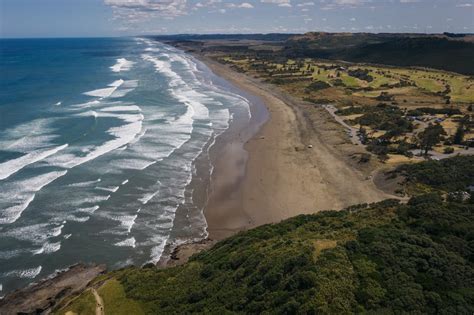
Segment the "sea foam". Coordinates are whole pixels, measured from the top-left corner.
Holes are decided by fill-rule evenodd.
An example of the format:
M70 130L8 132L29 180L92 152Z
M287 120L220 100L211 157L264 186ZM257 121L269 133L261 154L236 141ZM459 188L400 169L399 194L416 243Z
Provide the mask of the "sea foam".
M14 270L4 273L5 276L13 276L21 278L26 278L33 279L37 277L40 273L42 269L42 266L39 266L35 268L23 269Z
M129 71L132 67L134 64L135 63L124 58L120 58L116 60L116 64L115 64L109 68L114 72Z
M12 205L0 211L0 224L9 224L18 220L23 212L35 198L35 193L58 178L63 176L68 172L65 170L63 171L57 171L51 172L13 183L9 183L3 187L3 190L0 194L1 199Z
M6 179L23 168L29 165L42 160L66 148L68 144L63 145L59 146L42 150L34 151L26 154L18 158L10 160L6 162L0 164L0 180Z
M124 247L131 247L135 248L136 246L136 241L134 237L131 237L119 242L115 243L115 246Z

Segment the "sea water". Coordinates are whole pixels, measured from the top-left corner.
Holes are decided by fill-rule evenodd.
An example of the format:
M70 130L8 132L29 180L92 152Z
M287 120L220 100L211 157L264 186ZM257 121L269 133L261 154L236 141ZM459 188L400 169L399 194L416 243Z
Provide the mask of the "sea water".
M191 182L196 172L195 160L206 154L218 136L226 130L235 116L250 118L248 101L224 84L200 62L176 48L145 38L120 38L116 39L22 39L0 40L0 273L1 295L79 262L105 263L111 268L159 261L166 246L186 239L206 238L206 224L201 208L193 204Z

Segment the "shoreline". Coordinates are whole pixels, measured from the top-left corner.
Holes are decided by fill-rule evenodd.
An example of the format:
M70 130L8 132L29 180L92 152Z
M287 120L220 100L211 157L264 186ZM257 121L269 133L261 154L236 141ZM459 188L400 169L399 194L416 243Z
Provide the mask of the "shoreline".
M191 52L196 58L204 63L217 75L243 91L261 100L268 111L270 117L259 127L257 132L244 143L243 147L247 154L245 169L243 173L236 172L236 168L241 167L235 159L227 158L232 156L232 146L215 160L214 169L211 179L209 199L204 209L204 213L208 227L209 239L214 240L221 240L243 230L270 223L276 223L287 218L301 214L309 214L324 210L338 210L354 204L373 202L393 197L378 189L372 181L367 179L367 174L352 167L345 156L333 148L331 143L326 143L325 134L320 134L321 130L316 130L299 108L295 101L256 79L235 71L226 66L199 54ZM324 129L325 125L319 125L319 129Z
M167 259L159 262L157 267L170 267L183 264L194 254L211 247L218 241L245 230L269 223L276 223L293 216L318 212L324 210L337 210L353 204L377 201L391 197L376 188L372 181L367 181L362 173L350 167L345 158L330 148L323 136L314 131L301 112L295 109L296 104L290 99L258 80L237 72L204 56L193 54L198 60L202 62L215 74L249 97L253 120L249 122L239 122L234 125L235 130L227 130L216 139L216 143L208 151L213 167L208 190L195 191L199 198L204 199L204 214L207 224L208 237L197 241L192 239L180 244L169 244ZM53 288L60 278L56 277L47 281L48 287ZM28 291L30 289L26 288L6 294ZM71 274L71 281L77 281L76 276Z

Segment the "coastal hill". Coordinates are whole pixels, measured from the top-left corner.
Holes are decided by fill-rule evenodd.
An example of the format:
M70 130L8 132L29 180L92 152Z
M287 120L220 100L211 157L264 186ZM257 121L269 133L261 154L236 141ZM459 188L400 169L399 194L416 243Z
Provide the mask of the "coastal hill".
M472 57L474 53L474 36L466 34L386 34L356 33L308 33L303 35L296 35L288 39L284 49L287 56L291 58L319 58L357 62L364 62L397 66L420 66L456 72L470 75L474 74L474 62Z
M235 235L194 256L184 265L160 270L149 266L142 268L126 268L98 277L91 287L95 291L87 290L77 298L70 299L56 310L56 314L93 314L96 305L93 292L97 292L103 300L106 314L172 314L185 313L220 314L304 314L327 313L340 314L355 313L385 313L410 312L456 314L471 314L474 310L474 258L472 244L474 225L474 198L467 199L460 193L466 191L473 178L474 157L458 157L442 161L431 161L400 167L391 175L405 178L403 185L414 195L405 205L396 200L386 200L378 203L357 205L341 211L327 211L312 215L301 215L276 224L267 225ZM423 187L422 193L414 189Z
M258 48L259 54L267 54L289 58L319 58L333 60L340 60L397 66L418 66L450 71L468 75L474 75L474 34L429 34L367 33L340 33L310 32L303 34L234 34L194 35L190 34L163 36L152 36L155 40L178 42L212 42L215 50L226 50L231 46L251 50L263 42L266 46Z

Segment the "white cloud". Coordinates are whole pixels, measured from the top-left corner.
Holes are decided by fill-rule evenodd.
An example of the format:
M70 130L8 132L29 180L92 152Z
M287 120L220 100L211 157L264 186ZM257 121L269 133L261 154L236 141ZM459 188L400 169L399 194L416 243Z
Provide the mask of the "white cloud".
M313 6L316 4L313 2L303 2L305 3L300 3L296 5L299 7L309 6Z
M254 6L252 4L245 2L243 3L242 3L239 5L237 6L240 8L254 8Z
M461 4L457 4L456 7L473 7L473 4L469 3L465 3Z
M353 8L361 6L365 4L370 3L375 0L325 0L321 1L322 6L321 9L324 10L330 10L342 8Z
M151 17L156 15L168 17L174 17L186 14L186 8L187 0L104 0L104 4L111 6L114 10L114 14L116 18L130 19Z
M242 2L244 3L236 4L233 3L227 4L227 7L232 8L243 8L250 9L255 7L251 4L247 2Z
M289 0L261 0L262 3L275 4L280 6L289 5L291 6L291 1Z

